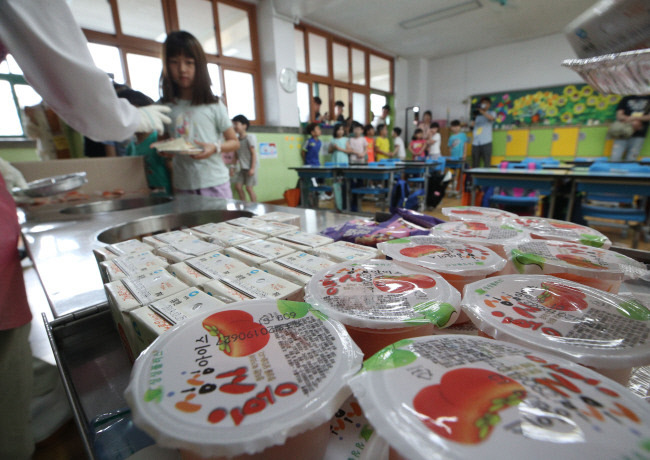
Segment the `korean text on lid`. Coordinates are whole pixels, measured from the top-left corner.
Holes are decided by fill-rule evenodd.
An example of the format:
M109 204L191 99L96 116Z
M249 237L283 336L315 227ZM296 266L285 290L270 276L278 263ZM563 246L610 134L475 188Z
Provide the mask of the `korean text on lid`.
M559 220L536 217L518 217L507 221L526 229L530 232L532 238L541 239L559 240L579 243L599 248L608 249L611 245L611 241L606 236L594 229L574 223Z
M341 325L305 303L269 300L232 304L219 311L193 318L164 334L147 349L135 363L126 395L136 425L150 434L159 445L206 457L229 457L244 454L257 454L256 458L271 458L269 452L280 445L290 446L302 436L310 436L305 451L284 452L284 458L322 457L330 434L329 421L349 395L346 382L360 367L362 356Z
M455 207L444 207L441 211L443 215L447 217L452 221L463 221L467 220L474 221L489 221L493 222L497 221L501 221L508 218L514 218L518 217L516 214L495 208L472 206L457 206Z
M570 242L550 240L534 240L528 242L506 246L506 253L509 260L508 266L503 270L503 274L519 273L534 274L547 274L585 284L605 291L617 293L622 281L640 278L648 273L645 265L621 254L608 250Z
M525 241L530 238L528 231L513 225L495 222L473 221L457 221L439 224L431 229L431 235L438 238L443 238L465 243L470 243L482 245L491 249L503 257L505 253L502 246L507 243Z
M366 416L379 435L391 444L391 460L465 460L510 458L536 460L598 458L647 458L650 427L650 407L624 387L588 369L557 357L521 346L479 337L441 335L432 337L420 337L395 343L365 361L362 372L353 378L350 384Z
M561 356L583 365L606 371L650 364L650 310L638 301L625 298L570 281L544 275L503 275L466 285L462 303L463 309L478 328L485 334L495 339L518 343Z

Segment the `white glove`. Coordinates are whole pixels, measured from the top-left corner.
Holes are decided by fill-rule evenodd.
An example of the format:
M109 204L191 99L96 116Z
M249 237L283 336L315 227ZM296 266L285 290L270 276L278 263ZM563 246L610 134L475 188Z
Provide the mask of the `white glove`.
M165 114L171 112L171 108L163 105L149 105L138 109L140 116L140 121L136 132L151 132L156 131L160 133L164 132L164 124L168 124L171 123L171 119Z

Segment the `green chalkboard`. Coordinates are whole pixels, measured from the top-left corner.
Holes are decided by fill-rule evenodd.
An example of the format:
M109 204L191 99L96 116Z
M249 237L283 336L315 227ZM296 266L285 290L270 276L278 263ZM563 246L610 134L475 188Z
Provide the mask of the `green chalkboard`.
M622 96L617 95L602 95L587 84L569 84L569 85L485 94L472 96L470 116L475 114L481 98L488 96L492 102L491 109L497 113L495 128L502 129L512 126L542 125L547 126L578 125L585 125L595 123L606 123L614 120L617 105Z

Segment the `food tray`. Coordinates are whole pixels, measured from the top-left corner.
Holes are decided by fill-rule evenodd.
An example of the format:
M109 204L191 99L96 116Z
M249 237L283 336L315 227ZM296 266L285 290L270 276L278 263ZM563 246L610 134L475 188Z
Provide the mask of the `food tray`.
M87 182L86 176L86 172L73 173L45 178L30 182L23 189L14 189L14 193L25 195L31 197L47 197L71 191L77 189Z

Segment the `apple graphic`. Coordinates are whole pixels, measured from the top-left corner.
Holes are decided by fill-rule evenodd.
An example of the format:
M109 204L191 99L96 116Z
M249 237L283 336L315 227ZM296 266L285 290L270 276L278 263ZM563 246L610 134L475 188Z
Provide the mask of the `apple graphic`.
M413 407L421 416L422 422L432 431L443 438L463 444L478 444L486 440L501 419L498 413L521 403L527 394L525 388L515 380L490 370L474 368L459 368L447 372L443 375L439 384L428 386L420 390L413 400Z
M564 261L572 265L585 268L595 269L602 270L607 270L607 267L601 265L593 262L585 258L578 255L572 254L558 254L556 257L560 260Z
M586 309L589 306L585 299L585 294L578 289L573 287L554 282L543 282L540 287L545 291L537 296L537 300L545 307L560 311L578 311Z
M479 222L465 222L467 229L475 231L484 231L489 230L489 228L485 223Z
M464 209L462 210L454 210L451 212L455 214L472 215L482 215L483 213L481 212L469 209Z
M264 326L253 321L253 316L245 311L237 310L225 310L211 315L203 320L202 324L204 329L214 336L219 337L220 340L218 346L227 356L234 357L248 356L264 348L267 344L269 340L269 335Z
M421 245L413 247L407 247L400 250L400 254L411 258L415 258L424 257L428 255L447 251L447 249L441 246L437 245Z
M411 291L417 288L424 289L428 289L434 287L436 283L435 279L423 274L411 274L409 275L397 275L393 276L387 275L383 276L379 276L373 279L374 286L381 291L389 293L401 293Z

